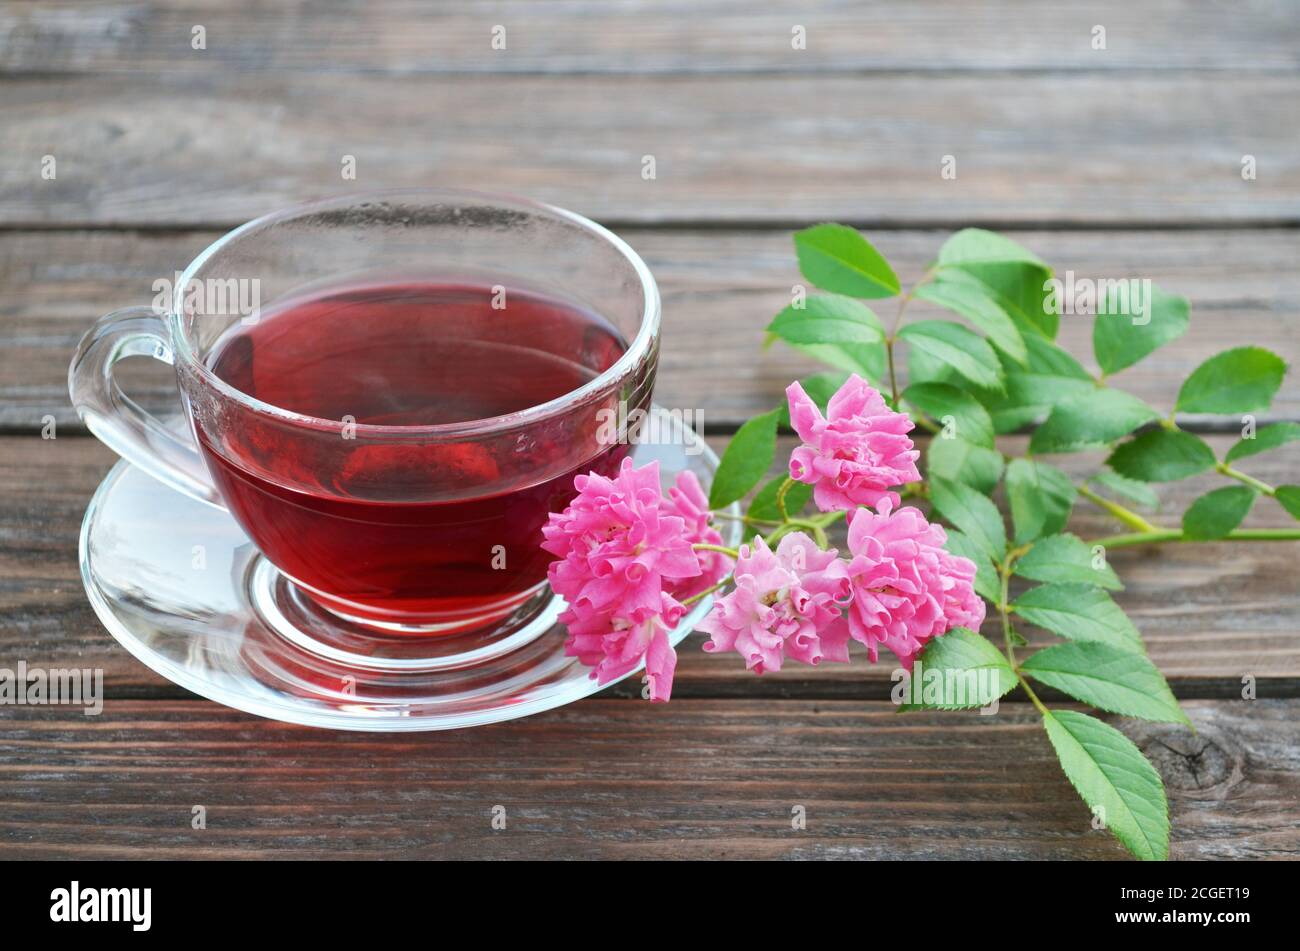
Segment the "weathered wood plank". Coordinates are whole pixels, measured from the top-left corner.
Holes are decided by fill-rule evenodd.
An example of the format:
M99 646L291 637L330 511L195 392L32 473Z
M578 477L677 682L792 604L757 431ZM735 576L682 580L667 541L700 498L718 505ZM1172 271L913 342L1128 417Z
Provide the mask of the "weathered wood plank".
M1166 75L1044 74L1027 83L1017 75L959 75L647 77L352 75L232 72L159 78L146 74L19 78L5 83L5 162L0 168L0 225L228 225L308 197L395 186L463 185L528 194L602 219L628 223L836 219L907 224L968 222L1059 223L1292 223L1300 218L1300 158L1293 119L1300 75L1217 73ZM1259 177L1242 181L1242 155L1255 156ZM945 155L956 158L956 180L940 177ZM46 154L58 160L55 180L41 177ZM343 157L356 159L356 180L342 180ZM646 155L656 158L655 180L642 178Z
M1294 696L1300 684L1300 591L1293 578L1300 542L1261 544L1205 544L1119 549L1110 553L1110 562L1128 587L1117 598L1144 634L1151 655L1184 697L1237 695L1244 675L1258 679L1260 697ZM130 657L99 624L82 591L77 564L77 540L81 517L91 494L114 458L109 450L87 437L49 439L0 436L0 667L26 660L30 666L103 668L106 685L118 695L175 695L175 688ZM783 696L887 698L893 665L884 661L872 667L859 652L851 664L808 668L794 663L779 673L756 678L735 655L706 654L698 648L705 638L697 633L682 645L676 690L679 696ZM1175 526L1182 511L1198 495L1222 481L1208 475L1161 487L1164 511L1152 519ZM1250 460L1247 471L1272 484L1294 479L1300 457L1300 444ZM1087 539L1119 531L1114 521L1081 502L1071 527ZM1283 527L1296 524L1271 500L1261 499L1245 524L1249 527ZM1098 456L1058 457L1060 463L1078 477L1094 470ZM1006 452L1024 452L1024 438L1006 440ZM1234 440L1213 436L1210 442L1221 454ZM1038 644L1049 638L1028 627L1025 632Z
M1121 859L1126 855L1106 832L1091 829L1091 815L1063 777L1030 706L1005 703L995 717L967 714L897 715L890 703L675 700L664 708L613 700L591 700L532 718L480 729L418 736L327 733L265 721L200 702L115 701L94 719L65 708L6 708L0 719L0 855L9 858L332 858L427 857ZM1189 703L1196 735L1183 728L1116 721L1152 757L1166 780L1171 806L1173 859L1293 858L1300 848L1300 701ZM206 830L190 826L195 805L206 808ZM506 829L492 830L493 808L504 806ZM794 807L805 809L806 829L791 828Z
M698 411L714 432L729 429L778 402L790 380L817 367L781 345L761 350L762 328L789 301L791 284L800 281L789 233L739 230L677 232L630 228L622 232L656 273L664 299L664 344L656 397L665 405ZM1166 411L1182 380L1201 360L1245 341L1274 349L1294 367L1300 362L1300 232L1281 229L1236 231L1116 232L1028 232L1015 236L1059 268L1090 278L1143 277L1193 300L1193 324L1186 335L1119 376L1115 382ZM79 337L103 312L153 299L153 282L182 268L219 233L206 231L158 234L130 232L0 232L0 426L37 428L48 414L64 427L75 421L66 392L67 363ZM897 231L871 234L906 282L918 279L946 236L943 231ZM134 371L131 378L140 401L158 410L174 404L174 391L165 368ZM1080 317L1064 319L1061 342L1084 362L1090 364L1092 320ZM1300 386L1289 380L1264 418L1300 418ZM908 306L913 319L941 315L922 300ZM882 300L877 309L891 319L896 304Z
M483 8L410 2L320 4L290 3L133 2L55 3L41 1L0 5L0 71L13 72L292 70L409 73L594 72L716 73L742 71L790 72L987 69L1214 69L1259 70L1296 68L1300 25L1287 2L1253 3L1234 8L1191 0L1159 0L1138 5L1115 0L1089 4L1086 9L1013 0L974 5L953 0L888 0L868 6L843 0L818 0L778 14L735 0L675 0L651 4L588 2L497 2ZM796 23L806 28L806 49L794 50L791 31ZM505 26L505 49L493 49L492 28ZM1094 49L1093 26L1105 26L1105 49ZM204 50L193 50L194 26L205 27Z

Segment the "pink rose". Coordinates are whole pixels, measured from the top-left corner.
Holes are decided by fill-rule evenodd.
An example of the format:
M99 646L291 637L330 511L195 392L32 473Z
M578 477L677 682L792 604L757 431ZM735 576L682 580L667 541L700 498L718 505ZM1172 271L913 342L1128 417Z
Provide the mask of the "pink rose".
M551 515L543 531L543 548L558 557L547 569L551 587L569 603L558 619L569 629L565 652L593 668L591 676L603 685L632 671L645 659L652 701L669 698L677 658L668 637L686 609L677 598L690 587L707 588L720 576L713 558L704 567L692 546L695 541L722 540L708 522L707 500L694 477L679 479L671 501L662 496L657 462L635 470L627 459L613 480L593 473L576 477L577 496L563 512Z
M907 434L915 425L907 415L891 411L877 391L856 375L851 375L830 400L825 418L797 381L786 388L791 422L803 443L790 454L789 477L814 486L814 502L821 511L851 510L860 505L872 506L886 497L898 506L899 498L890 488L921 478L915 464L919 455Z
M825 659L847 662L847 629L837 624L842 606L850 599L850 588L844 562L833 551L820 550L808 536L797 532L782 538L774 554L762 538L756 538L753 546L742 546L734 568L735 588L725 595L718 597L711 612L697 627L713 636L704 646L706 652L736 650L756 673L780 669L786 656L814 665Z
M850 516L848 543L852 557L846 567L854 595L845 622L849 636L867 646L871 660L875 662L881 644L891 650L910 671L915 657L929 640L961 625L977 632L985 617L984 601L973 591L975 566L970 560L950 554L943 547L947 535L942 527L929 523L918 509L907 507L892 511L890 500L882 500L876 512L860 509Z

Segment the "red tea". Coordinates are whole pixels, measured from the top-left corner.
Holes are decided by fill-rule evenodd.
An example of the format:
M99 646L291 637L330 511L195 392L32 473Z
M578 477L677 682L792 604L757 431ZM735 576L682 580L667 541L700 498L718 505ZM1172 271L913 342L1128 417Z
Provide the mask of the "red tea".
M214 348L207 364L217 376L244 393L273 406L326 421L310 440L267 417L207 433L202 413L195 414L199 440L224 501L270 561L329 608L369 620L472 626L507 615L529 599L544 579L549 558L539 547L545 517L573 499L573 475L593 469L613 474L628 447L596 445L583 421L519 430L488 440L466 436L463 442L365 430L367 426L422 426L488 419L537 406L576 390L616 363L627 343L604 318L579 306L524 291L470 285L410 282L339 289L265 310L255 324L237 327ZM589 446L574 465L575 447Z

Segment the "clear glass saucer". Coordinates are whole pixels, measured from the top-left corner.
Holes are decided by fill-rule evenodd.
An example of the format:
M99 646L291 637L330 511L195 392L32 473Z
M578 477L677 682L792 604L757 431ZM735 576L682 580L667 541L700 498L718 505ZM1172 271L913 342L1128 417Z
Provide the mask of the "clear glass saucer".
M421 638L376 636L372 632L348 629L345 622L300 597L262 557L228 513L175 492L123 460L109 473L89 503L80 535L81 574L89 599L102 623L130 653L161 676L208 699L263 717L324 728L384 732L454 729L522 717L575 701L603 689L589 675L589 669L564 653L565 630L553 620L564 605L549 591L522 609L531 613L507 640L476 642L474 636ZM663 441L634 446L633 457L638 466L658 459L665 488L683 470L693 471L707 488L719 461L698 436L673 416L656 407L655 431ZM710 609L712 599L706 597L687 614L671 636L676 645ZM723 520L718 527L728 545L738 544L741 523Z

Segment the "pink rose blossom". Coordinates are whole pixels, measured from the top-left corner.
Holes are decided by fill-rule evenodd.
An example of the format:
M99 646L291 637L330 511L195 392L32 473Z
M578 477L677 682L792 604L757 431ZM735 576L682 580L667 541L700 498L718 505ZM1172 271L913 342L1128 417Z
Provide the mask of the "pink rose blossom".
M897 507L900 498L888 489L921 478L915 464L919 454L908 435L914 424L907 415L891 411L877 391L855 374L850 376L830 400L825 418L797 381L786 388L791 422L803 443L792 452L789 465L790 478L814 486L814 502L821 511L851 510L860 505L873 506L886 497Z
M543 548L561 559L550 564L548 575L552 588L567 599L571 607L582 605L628 618L643 610L657 611L665 585L700 576L700 563L687 536L684 518L664 513L657 461L636 470L626 459L614 480L595 473L576 476L577 497L562 513L552 514L543 530Z
M823 551L805 534L797 533L784 536L774 554L762 538L756 538L753 546L741 546L734 570L735 589L717 599L710 613L697 627L712 636L704 646L706 652L736 650L756 673L779 670L786 656L814 665L825 659L847 662L848 629L838 622L841 608L851 597L845 565L834 550Z
M658 611L642 611L636 619L570 608L558 619L568 627L569 636L566 642L566 654L578 657L581 663L593 668L590 676L602 685L630 673L645 659L650 701L666 703L670 698L677 657L669 639L669 632L676 627L685 610L684 606L668 595L663 593Z
M627 459L613 480L595 473L576 477L577 496L562 513L552 514L543 530L543 549L559 557L547 569L551 587L569 603L558 620L567 626L566 652L593 668L592 675L601 685L631 672L645 658L652 700L665 700L670 696L676 656L667 637L685 610L675 595L702 576L701 562L692 547L694 536L708 536L707 501L703 513L696 510L703 495L697 483L680 479L673 500L662 497L657 462L636 470Z
M941 526L930 524L919 510L908 506L894 511L890 499L881 500L876 512L860 509L850 516L848 543L852 558L846 568L854 593L845 624L851 637L867 646L871 661L876 662L880 644L890 649L909 671L917 654L929 640L961 625L977 632L985 617L984 603L973 589L975 566L969 559L952 555L943 548L947 534Z
M682 471L678 476L663 504L663 511L681 517L685 524L685 537L692 545L702 543L722 546L723 538L713 525L707 498L697 477L691 471ZM701 569L700 577L675 583L669 588L675 597L684 599L710 588L730 572L731 559L723 553L704 550L695 552Z

